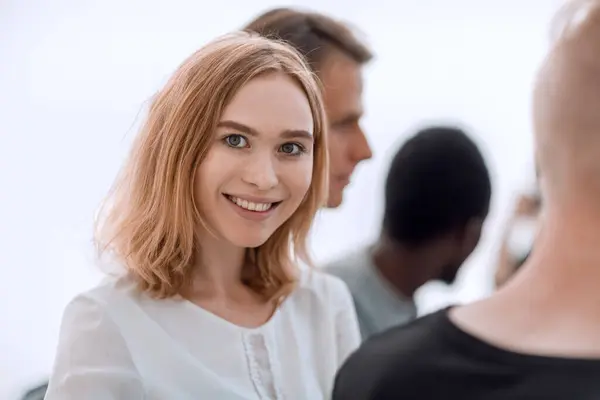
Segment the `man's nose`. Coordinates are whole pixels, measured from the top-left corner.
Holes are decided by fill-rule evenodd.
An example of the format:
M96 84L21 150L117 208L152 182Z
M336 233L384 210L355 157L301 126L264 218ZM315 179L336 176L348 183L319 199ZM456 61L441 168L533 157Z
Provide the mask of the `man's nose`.
M372 158L372 151L369 144L365 134L363 130L360 127L354 134L353 140L352 151L352 158L357 162L365 160Z

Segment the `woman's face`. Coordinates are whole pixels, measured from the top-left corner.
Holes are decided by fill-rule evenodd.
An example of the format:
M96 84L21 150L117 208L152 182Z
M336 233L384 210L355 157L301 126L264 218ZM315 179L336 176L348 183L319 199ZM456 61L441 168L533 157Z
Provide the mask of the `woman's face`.
M300 86L290 77L282 73L271 73L253 79L241 88L224 110L214 136L214 140L206 158L199 167L196 177L195 192L198 207L212 233L236 246L253 248L262 245L297 209L303 200L311 184L313 165L313 121L311 109L307 98Z

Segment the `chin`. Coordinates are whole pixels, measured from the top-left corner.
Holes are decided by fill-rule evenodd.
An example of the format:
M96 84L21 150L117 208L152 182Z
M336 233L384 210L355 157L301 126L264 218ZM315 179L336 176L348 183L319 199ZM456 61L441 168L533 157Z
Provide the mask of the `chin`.
M457 274L458 271L453 271L449 273L447 273L440 278L441 279L439 280L448 285L452 285L456 282Z
M327 201L326 207L329 208L335 208L339 207L342 203L343 199L343 192L330 192Z
M240 232L240 233L231 236L229 239L230 242L237 247L248 248L256 248L261 246L268 240L271 235L257 234L256 233L252 234L253 233L244 234Z

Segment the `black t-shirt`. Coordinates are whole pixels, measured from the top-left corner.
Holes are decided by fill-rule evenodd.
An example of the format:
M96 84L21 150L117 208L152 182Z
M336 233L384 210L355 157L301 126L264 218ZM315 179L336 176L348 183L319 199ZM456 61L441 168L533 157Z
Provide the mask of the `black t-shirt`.
M600 360L570 359L520 354L493 346L463 331L451 322L446 309L421 318L407 325L389 330L366 341L362 347L350 357L338 374L332 400L426 400L449 399L472 400L476 399L497 400L526 400L533 399L556 400L600 400Z

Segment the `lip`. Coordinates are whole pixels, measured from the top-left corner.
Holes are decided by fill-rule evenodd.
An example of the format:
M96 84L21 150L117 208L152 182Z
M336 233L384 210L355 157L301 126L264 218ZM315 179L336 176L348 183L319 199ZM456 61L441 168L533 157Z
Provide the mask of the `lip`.
M252 196L243 195L239 195L232 193L223 193L224 196L228 196L235 197L251 202L258 203L277 203L283 201L280 199L276 199L264 198Z
M223 194L224 201L229 204L232 209L240 216L245 219L252 221L259 222L264 221L273 215L279 204L274 205L266 211L255 211L247 210L239 206L231 201L227 196L238 197L242 199L255 202L270 203L280 203L280 201L270 201L265 199L261 199L254 197L229 195Z

